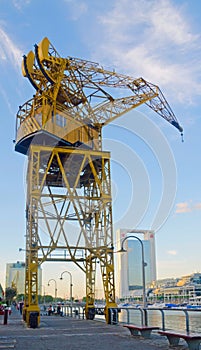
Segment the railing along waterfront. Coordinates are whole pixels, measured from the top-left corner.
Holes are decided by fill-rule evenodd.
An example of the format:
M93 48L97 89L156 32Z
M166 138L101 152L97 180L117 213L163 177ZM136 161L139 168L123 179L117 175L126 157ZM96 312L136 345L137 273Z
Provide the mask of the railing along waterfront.
M186 333L193 332L201 332L201 308L196 309L180 308L160 308L154 307L154 308L128 307L124 307L120 306L122 307L118 307L118 324L133 324L141 326L146 318L148 326L156 326L163 330L169 329L185 331ZM85 304L74 303L72 307L71 304L61 305L61 309L63 316L68 317L75 317L81 319L85 319ZM104 306L96 306L96 310L95 319L105 321L104 312Z
M85 318L85 307L83 305L75 304L73 306L69 305L63 305L62 304L61 309L63 316L70 317L75 317L83 319Z
M164 330L168 329L185 331L187 333L191 332L189 331L201 332L201 308L196 309L178 308L148 308L144 309L139 307L120 307L121 312L119 314L119 323L133 323L137 325L142 325L144 319L147 319L147 325L152 326L157 326Z

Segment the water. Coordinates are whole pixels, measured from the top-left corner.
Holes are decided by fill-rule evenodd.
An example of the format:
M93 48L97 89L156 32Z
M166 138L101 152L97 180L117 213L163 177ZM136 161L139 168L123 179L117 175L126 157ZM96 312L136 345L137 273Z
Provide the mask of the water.
M156 310L149 308L151 309L147 309L148 323L149 326L154 326L162 328L162 312L163 310L164 313L165 329L171 329L177 331L181 331L186 332L186 319L185 312L181 309L168 309L164 310L165 309L160 310L160 309ZM122 311L118 314L120 323L129 323L138 325L142 325L142 313L141 309L128 307L128 308L124 307L119 309ZM189 331L194 332L201 333L201 309L199 310L186 310L187 314L189 317ZM81 318L83 317L83 306L74 306L72 312L73 316L75 316L75 311L76 309ZM66 305L62 307L64 314L71 314L71 307ZM105 317L102 315L96 315L95 318L105 321Z
M164 314L165 324L165 329L171 329L181 331L186 331L186 317L184 312L182 309L178 310L173 310L167 309L169 310L163 310ZM126 308L122 309L120 314L119 312L119 322L128 323L132 323L137 325L141 325L141 314L140 309ZM201 311L194 310L188 311L189 321L189 325L190 331L195 332L201 333ZM162 314L160 310L148 309L147 313L148 317L148 326L157 326L162 328Z

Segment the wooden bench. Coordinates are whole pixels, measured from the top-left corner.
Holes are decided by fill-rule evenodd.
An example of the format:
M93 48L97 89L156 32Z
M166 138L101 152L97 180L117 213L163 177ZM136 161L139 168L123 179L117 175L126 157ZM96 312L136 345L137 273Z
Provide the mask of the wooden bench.
M140 335L145 338L150 338L152 330L158 330L159 328L160 327L143 326L138 326L130 324L127 324L123 325L123 326L129 329L131 333L131 335L135 336L139 336Z
M187 343L190 350L199 350L199 346L201 341L201 334L192 333L190 334L181 333L173 331L158 331L159 334L163 336L166 336L169 342L169 345L172 346L177 346L179 343L180 338L184 339Z

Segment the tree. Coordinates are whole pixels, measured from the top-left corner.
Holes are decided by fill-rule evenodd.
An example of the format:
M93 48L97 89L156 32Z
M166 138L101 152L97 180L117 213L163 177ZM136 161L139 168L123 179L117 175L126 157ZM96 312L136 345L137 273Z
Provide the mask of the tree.
M48 303L52 303L54 299L51 295L45 295L45 302ZM43 297L43 301L42 302L44 301L44 295Z
M23 301L24 299L24 295L22 292L21 294L17 294L16 300L19 301Z
M6 301L8 301L10 305L11 303L11 302L16 295L17 294L17 290L15 288L9 287L7 289L6 287L5 294Z

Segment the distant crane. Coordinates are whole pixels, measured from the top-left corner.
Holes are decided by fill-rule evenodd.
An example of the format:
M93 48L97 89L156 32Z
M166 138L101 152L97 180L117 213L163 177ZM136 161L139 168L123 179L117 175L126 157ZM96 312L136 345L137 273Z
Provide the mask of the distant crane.
M54 261L73 262L86 274L86 306L85 311L87 319L93 319L95 315L95 288L96 264L99 260L106 303L105 316L107 323L114 323L117 319L117 307L115 295L112 218L112 205L110 171L110 153L102 151L102 128L117 118L144 103L182 133L182 129L160 89L142 78L135 79L115 72L106 70L97 63L77 58L69 57L65 58L61 57L48 39L44 38L38 45L23 58L22 69L23 75L28 78L35 90L35 96L20 107L17 114L15 151L28 155L26 217L27 221L26 244L26 266L24 319L31 327L30 316L32 312L39 312L38 299L38 265L46 261Z
M16 290L16 294L18 290L19 273L19 271L16 271L16 272L13 278L12 279L11 283L11 287Z

